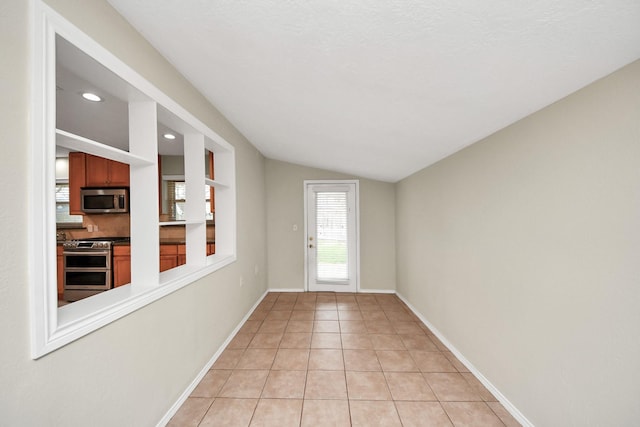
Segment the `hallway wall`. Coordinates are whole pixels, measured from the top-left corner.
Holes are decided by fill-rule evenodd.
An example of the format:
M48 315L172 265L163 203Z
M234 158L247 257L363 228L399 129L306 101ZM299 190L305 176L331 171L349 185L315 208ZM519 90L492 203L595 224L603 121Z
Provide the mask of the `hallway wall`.
M10 207L0 210L0 236L6 244L0 245L0 385L0 426L153 426L163 417L266 289L266 259L264 159L256 149L119 15L104 0L47 0L48 4L120 58L230 142L236 148L238 224L238 261L37 360L30 358L29 275L28 242L30 146L30 1L4 0L0 9L0 84L3 96L0 102L0 137L2 148L0 159L0 183ZM244 288L238 285L240 276L246 277ZM254 275L255 265L260 274Z
M539 426L634 425L640 424L640 364L640 259L640 60L402 181L397 186L397 247L398 291L431 323L534 424Z
M268 284L271 289L303 289L305 281L304 272L304 195L303 184L304 180L337 179L360 179L360 207L361 289L372 290L395 290L395 184L360 178L343 174L267 159L266 164L267 212ZM298 231L292 231L295 223L298 227Z

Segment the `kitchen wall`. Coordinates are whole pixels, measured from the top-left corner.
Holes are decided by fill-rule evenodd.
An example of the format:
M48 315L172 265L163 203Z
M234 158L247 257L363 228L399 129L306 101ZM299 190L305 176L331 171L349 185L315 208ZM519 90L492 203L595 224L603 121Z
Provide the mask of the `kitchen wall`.
M151 426L158 422L266 289L266 259L264 159L223 117L103 0L50 0L46 2L224 137L236 147L238 234L238 261L233 264L35 361L30 358L29 303L28 286L29 264L27 242L29 230L29 139L29 85L29 2L22 0L4 0L0 12L0 87L3 95L0 104L0 138L2 149L0 160L0 180L6 199L5 208L0 211L0 260L0 336L2 340L0 358L0 425L21 426ZM244 287L239 287L239 277L244 277Z
M464 150L399 182L397 188L397 235L398 291L434 326L536 426L628 426L640 424L640 338L640 60Z
M304 180L337 179L360 179L360 220L361 278L360 287L364 290L395 290L396 285L395 280L396 271L395 262L395 189L394 184L360 178L333 172L301 166L269 159L266 162L267 213L268 283L270 288L303 289L305 281L304 274L304 195L303 184ZM293 224L298 226L297 231L293 231Z

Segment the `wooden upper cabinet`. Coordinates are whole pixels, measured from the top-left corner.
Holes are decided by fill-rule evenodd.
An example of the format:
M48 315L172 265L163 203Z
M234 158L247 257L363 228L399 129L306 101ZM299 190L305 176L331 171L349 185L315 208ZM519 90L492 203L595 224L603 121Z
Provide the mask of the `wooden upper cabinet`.
M69 193L70 197L69 206L70 214L79 215L85 214L81 211L80 189L83 187L127 187L130 185L129 172L129 165L81 152L69 152Z
M85 214L81 211L80 188L87 186L86 185L86 164L85 162L86 154L79 152L69 152L69 208L70 214L79 215Z
M110 161L110 186L119 186L128 187L130 184L130 168L128 164L126 164L114 161Z
M129 165L92 155L86 153L86 187L99 187L103 186L108 187L125 187L129 186Z

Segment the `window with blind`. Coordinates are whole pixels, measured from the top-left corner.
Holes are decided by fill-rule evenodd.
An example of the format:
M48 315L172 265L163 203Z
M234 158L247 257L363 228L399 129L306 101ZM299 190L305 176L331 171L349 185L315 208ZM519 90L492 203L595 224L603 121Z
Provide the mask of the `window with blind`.
M169 212L167 212L169 216L172 220L185 220L186 186L185 181L174 181L170 180L166 181L167 185L167 203ZM211 203L212 187L205 185L204 188L204 196L206 219L211 220L213 219L213 215Z
M343 281L349 279L348 262L348 216L347 193L343 192L317 192L316 197L316 212L317 218L316 222L317 250L317 281Z
M55 189L56 213L56 222L58 225L65 224L82 224L82 215L69 215L69 183L57 183Z

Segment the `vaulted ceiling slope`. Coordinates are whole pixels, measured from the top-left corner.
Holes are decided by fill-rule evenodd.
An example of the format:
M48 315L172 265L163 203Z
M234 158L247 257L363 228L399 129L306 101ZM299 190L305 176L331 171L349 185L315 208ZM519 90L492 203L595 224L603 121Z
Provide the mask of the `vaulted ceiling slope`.
M297 2L269 0L107 0L215 105L266 157L391 182L395 182L471 144L635 60L640 58L640 1L636 0L308 0Z

